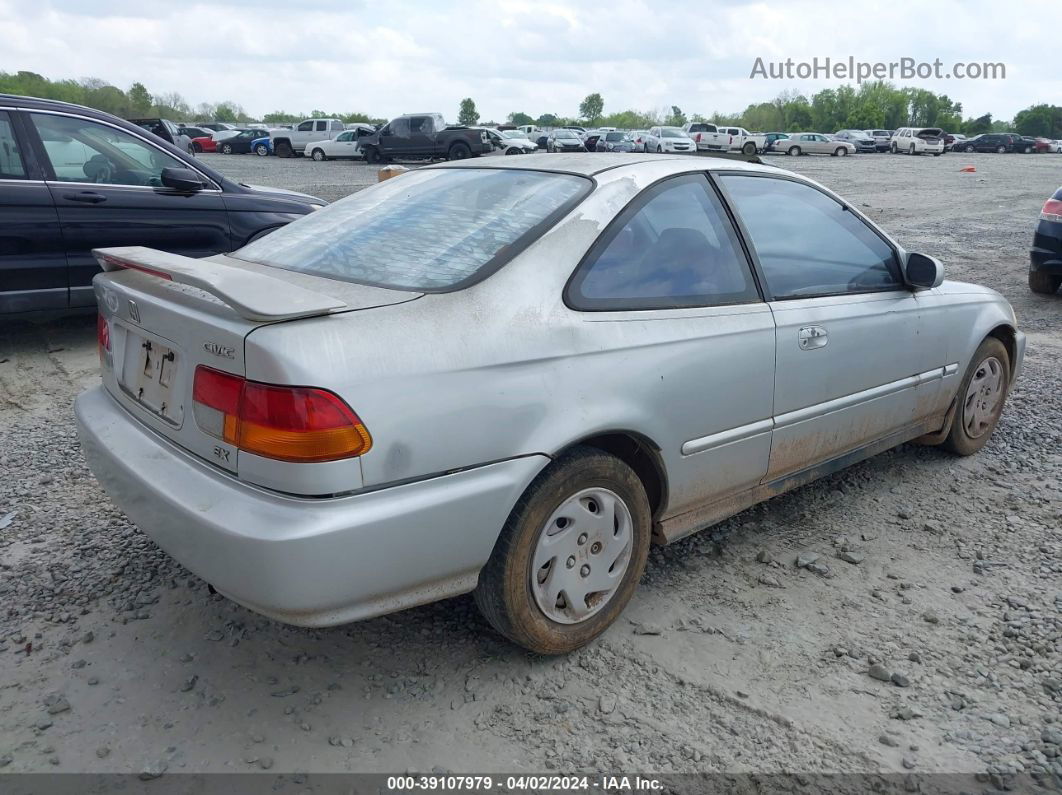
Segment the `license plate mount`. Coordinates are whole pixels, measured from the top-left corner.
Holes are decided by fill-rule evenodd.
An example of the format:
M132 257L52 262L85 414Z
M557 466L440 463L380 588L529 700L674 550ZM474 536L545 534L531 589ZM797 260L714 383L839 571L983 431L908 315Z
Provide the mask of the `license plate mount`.
M176 389L182 363L181 356L175 349L158 340L130 331L127 336L125 349L126 353L121 386L139 405L173 425L180 425L183 418L183 407Z

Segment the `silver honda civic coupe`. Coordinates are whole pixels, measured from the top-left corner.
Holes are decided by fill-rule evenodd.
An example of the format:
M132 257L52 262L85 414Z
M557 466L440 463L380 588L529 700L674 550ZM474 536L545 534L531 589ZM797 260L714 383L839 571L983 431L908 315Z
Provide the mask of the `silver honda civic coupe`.
M754 504L915 438L967 456L988 442L1021 366L1026 341L1007 302L990 288L943 280L942 264L930 256L908 252L855 208L813 181L776 168L729 160L628 154L555 155L477 160L421 168L366 189L227 255L197 260L137 247L98 250L103 272L95 279L102 384L77 397L78 430L89 465L116 504L167 552L226 596L260 613L294 625L331 626L469 592L497 631L535 652L562 653L589 642L618 617L638 584L651 542L670 543Z

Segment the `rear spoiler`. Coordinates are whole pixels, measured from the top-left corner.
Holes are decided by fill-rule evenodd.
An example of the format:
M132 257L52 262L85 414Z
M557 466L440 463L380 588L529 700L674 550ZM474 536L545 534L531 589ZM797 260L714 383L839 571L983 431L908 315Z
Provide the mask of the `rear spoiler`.
M200 289L214 296L248 320L263 321L278 321L322 315L347 308L347 304L332 297L297 286L285 280L236 267L178 255L140 246L94 249L93 254L105 272L132 269L166 280Z

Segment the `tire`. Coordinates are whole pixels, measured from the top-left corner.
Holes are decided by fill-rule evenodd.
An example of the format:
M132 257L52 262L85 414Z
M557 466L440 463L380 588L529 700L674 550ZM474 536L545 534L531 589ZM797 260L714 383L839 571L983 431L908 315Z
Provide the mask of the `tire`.
M747 155L756 155L756 147L755 143L751 142L746 142L742 148L742 152Z
M229 155L233 153L233 149L231 145L227 143L223 145L221 150L223 154Z
M1003 409L1009 388L1010 364L1008 352L1002 342L994 337L987 337L979 346L959 387L954 418L948 435L941 446L948 451L961 456L969 456L981 450L992 435Z
M327 158L323 151L319 148L314 148L311 153L312 159L317 162L321 162L327 160Z
M942 153L933 153L934 158L935 157L939 157Z
M890 150L892 154L898 154L899 152L897 144L894 142L890 144Z
M788 156L798 156L801 154L801 150L799 146L791 146L787 151Z
M1029 286L1032 292L1039 294L1055 294L1062 285L1062 276L1060 276L1040 271L1030 271L1028 278Z
M269 155L269 151L268 147L264 144L260 144L255 148L255 153L259 156L265 157Z
M471 156L471 150L469 146L462 142L458 142L451 145L446 156L448 160L461 160L466 159Z
M281 158L289 158L294 156L294 151L289 141L281 141L274 144L274 151L277 156Z
M1001 145L996 148L996 152L1000 154L1006 153L1007 150L1005 145Z
M1023 149L1023 153L1028 154L1032 153L1032 148L1028 146L1027 146Z
M204 150L203 149L201 145L197 143L193 143L192 147L195 153L200 153Z
M839 147L834 151L834 156L839 157L844 157L848 155L847 149L843 147Z
M592 641L612 624L627 605L643 573L650 543L651 515L644 487L632 469L621 460L594 448L576 447L559 457L537 476L515 505L481 574L473 597L483 615L499 633L527 649L542 654L568 653ZM577 590L570 605L566 581L578 588L599 560L602 565L596 576L607 573L625 559L626 567L607 592L607 596L593 600L590 592ZM594 516L605 516L599 497L615 499L612 522L594 522ZM553 551L540 545L547 536L556 539ZM536 567L536 557L545 563ZM574 510L572 519L564 515ZM579 523L586 522L585 533Z
M662 145L658 145L656 151L657 154L662 154L663 152Z
M916 151L914 143L913 145L912 143L909 149L909 154L912 156L916 155Z
M363 156L366 163L374 165L382 163L382 158L379 149L374 146L368 146L363 149Z

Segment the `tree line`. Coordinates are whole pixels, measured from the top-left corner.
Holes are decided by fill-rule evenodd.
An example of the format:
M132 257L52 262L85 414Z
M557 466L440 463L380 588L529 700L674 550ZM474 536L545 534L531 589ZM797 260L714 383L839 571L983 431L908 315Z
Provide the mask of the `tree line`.
M514 125L567 126L575 124L638 129L661 125L681 126L687 122L707 121L765 132L812 130L829 133L842 129L894 129L904 126L932 126L969 135L991 132L1013 131L1023 135L1062 139L1062 106L1040 103L1018 112L1012 120L994 119L992 114L963 118L962 105L945 95L918 88L898 88L887 81L869 81L856 88L849 85L821 90L809 97L793 90L784 91L771 101L750 104L740 113L687 114L677 106L650 111L626 110L607 114L601 93L590 93L580 104L577 117L546 113L535 116L519 110L508 114L506 121ZM141 82L134 82L126 91L97 78L51 80L30 71L0 72L0 92L60 100L85 105L126 118L158 116L179 121L260 122L268 124L290 123L306 118L338 118L346 122L384 123L388 120L360 112L332 113L316 109L306 114L275 110L256 120L234 101L192 104L177 92L153 94ZM473 98L465 97L458 107L458 123L469 125L481 123Z

